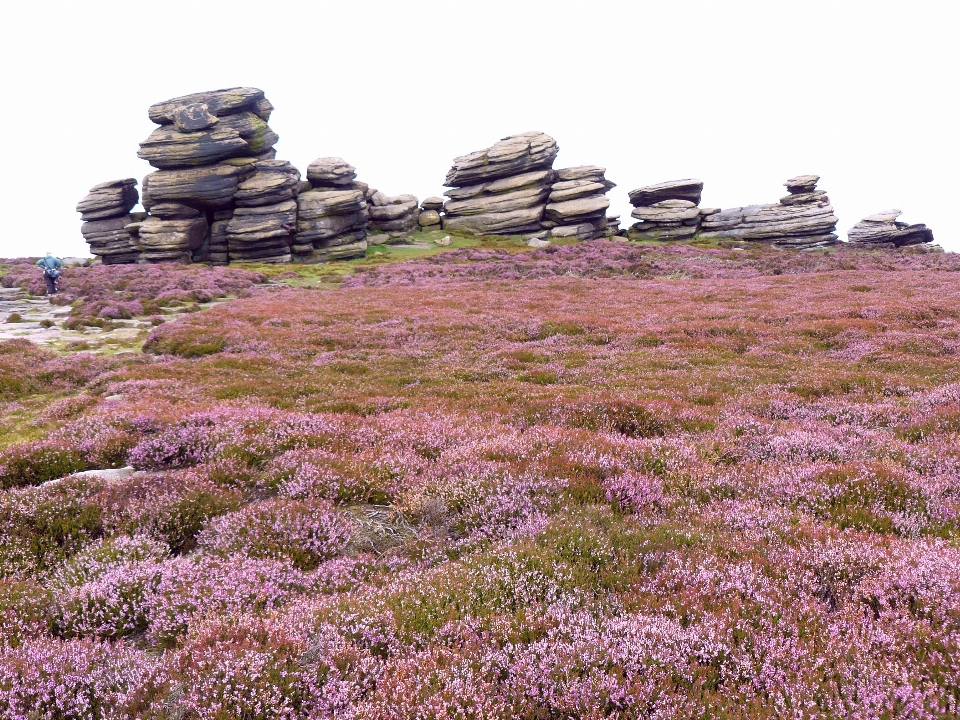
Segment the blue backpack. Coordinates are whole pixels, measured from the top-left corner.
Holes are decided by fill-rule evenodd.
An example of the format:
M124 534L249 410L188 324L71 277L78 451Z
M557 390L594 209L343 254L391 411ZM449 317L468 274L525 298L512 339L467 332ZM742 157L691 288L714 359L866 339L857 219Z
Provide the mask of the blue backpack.
M48 277L55 279L59 278L61 274L60 268L52 267L44 265L44 274Z

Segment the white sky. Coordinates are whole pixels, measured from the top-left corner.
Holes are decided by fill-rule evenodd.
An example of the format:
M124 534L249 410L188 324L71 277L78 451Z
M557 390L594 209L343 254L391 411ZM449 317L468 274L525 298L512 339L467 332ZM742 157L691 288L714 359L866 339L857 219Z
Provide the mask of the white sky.
M3 2L0 6L0 257L43 254L87 255L74 206L95 183L130 176L140 179L152 169L135 152L154 127L145 114L152 103L197 91L242 85L263 88L276 109L269 123L280 136L277 154L302 170L317 156L341 156L357 167L359 178L389 194L439 195L452 159L516 132L541 129L557 139L561 152L554 167L600 164L618 186L609 195L625 226L630 221L627 190L656 182L693 176L705 181L702 206L728 207L779 200L786 177L819 173L844 231L865 215L893 207L903 210L902 220L927 223L945 249L960 250L954 217L960 150L957 113L960 4L948 2L556 2L211 2Z

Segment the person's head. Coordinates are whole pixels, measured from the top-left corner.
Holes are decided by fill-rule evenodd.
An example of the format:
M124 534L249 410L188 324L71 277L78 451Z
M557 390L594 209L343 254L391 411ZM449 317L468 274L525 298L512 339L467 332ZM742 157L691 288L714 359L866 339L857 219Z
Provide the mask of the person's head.
M46 257L52 257L52 253L49 251L46 252Z

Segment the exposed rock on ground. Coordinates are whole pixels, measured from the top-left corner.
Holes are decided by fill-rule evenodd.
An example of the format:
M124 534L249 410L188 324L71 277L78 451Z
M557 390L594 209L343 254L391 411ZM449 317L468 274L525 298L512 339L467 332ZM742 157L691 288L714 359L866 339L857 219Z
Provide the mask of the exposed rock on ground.
M593 166L580 166L556 171L555 181L552 185L545 211L545 219L541 225L550 230L550 238L565 238L574 237L581 240L595 239L604 236L608 223L605 213L610 204L605 194L616 185L604 178L605 168Z
M542 132L527 132L502 139L489 148L456 158L444 184L452 189L444 193L449 199L444 203L442 224L444 230L472 234L512 234L539 232L555 175L551 168L559 149L554 139Z
M140 199L136 187L137 181L133 178L104 182L94 186L87 195L78 203L76 210L81 213L81 232L85 240L89 244L91 253L100 257L105 264L135 263L141 254L136 239L125 229L129 224L137 222L142 219L142 215L129 213Z
M264 160L256 163L254 174L239 186L235 196L236 207L223 232L227 246L229 258L237 261L289 262L297 224L297 204L295 200L301 183L300 172L288 162L280 160Z
M633 190L627 194L634 209L630 215L639 221L630 228L628 236L634 241L655 240L687 240L693 238L699 230L702 216L716 211L702 210L698 207L703 187L703 182L693 178L660 183Z
M437 231L442 229L441 218L440 214L443 208L444 202L443 198L434 196L426 199L420 204L420 214L418 219L418 223L424 232Z
M837 244L836 225L838 221L826 193L815 189L820 177L812 175L804 175L787 180L784 184L790 193L777 204L756 205L722 210L703 218L700 238L716 240L735 240L771 243L775 247L800 249L804 250L830 246Z
M893 209L866 217L851 228L848 232L848 240L852 243L878 246L897 247L934 243L933 232L924 224L907 224L896 220L901 214L900 210Z
M367 199L368 185L355 180L355 168L340 158L320 158L311 163L307 172L307 182L300 185L296 201L297 208L296 233L292 251L299 259L315 262L362 257L367 249L366 232L369 216Z
M408 237L419 229L419 223L420 213L418 205L418 200L415 196L407 194L391 197L376 190L369 195L368 209L370 230L378 234L386 234L392 238L396 239ZM434 213L439 223L439 214Z

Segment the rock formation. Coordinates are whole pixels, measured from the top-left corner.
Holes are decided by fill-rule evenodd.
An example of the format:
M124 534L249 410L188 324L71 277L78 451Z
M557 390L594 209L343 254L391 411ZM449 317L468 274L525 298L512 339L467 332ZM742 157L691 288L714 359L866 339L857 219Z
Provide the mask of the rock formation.
M366 232L369 216L366 198L369 189L366 184L355 180L355 168L340 158L320 158L311 163L307 171L307 182L300 185L296 201L297 210L296 231L293 252L299 259L316 262L364 256L367 247Z
M897 247L933 243L934 239L932 231L923 224L907 224L896 220L901 214L900 210L893 209L866 217L851 228L848 232L848 239L849 243L878 246Z
M90 247L91 253L101 258L104 264L136 263L141 253L136 238L126 229L128 225L137 223L144 218L142 213L129 213L139 200L136 178L128 178L95 185L76 207L77 212L81 213L81 233Z
M180 97L152 105L147 114L159 127L140 145L139 156L158 169L143 180L143 204L151 216L136 228L146 261L209 261L223 263L233 260L289 261L290 241L296 222L296 207L293 200L299 187L299 172L287 163L275 161L273 146L279 139L267 123L273 107L257 88L230 88Z
M606 211L610 204L605 194L616 185L604 178L605 168L593 166L580 166L556 171L546 207L542 226L549 229L550 238L564 238L575 237L581 240L589 240L603 236L608 226Z
M442 225L444 230L477 235L534 233L539 232L555 177L552 166L559 149L554 138L540 132L529 132L503 138L489 148L456 158L443 183L451 189L444 193L449 199L444 203Z
M631 216L639 221L632 226L628 236L633 240L685 240L693 238L699 230L702 216L714 212L713 210L702 210L698 207L701 199L703 183L695 178L665 182L640 188L628 193L629 200L634 207Z
M419 229L419 215L418 200L415 196L407 194L391 197L379 191L374 191L368 195L369 228L372 233L388 235L392 239L406 238Z
M234 198L236 207L224 230L224 234L230 259L266 262L290 262L291 250L297 226L297 197L301 183L300 172L288 162L280 160L263 160L255 163L255 172L250 178L239 185Z
M442 211L444 202L443 198L433 196L426 199L421 203L418 221L422 231L427 232L442 230L440 211Z
M820 177L813 175L804 175L789 179L784 183L789 193L776 204L756 205L722 210L703 218L700 235L703 239L769 242L775 247L800 249L805 250L834 245L838 242L835 231L838 220L833 213L833 209L825 192L815 189Z

